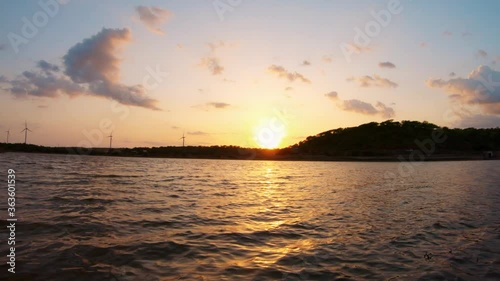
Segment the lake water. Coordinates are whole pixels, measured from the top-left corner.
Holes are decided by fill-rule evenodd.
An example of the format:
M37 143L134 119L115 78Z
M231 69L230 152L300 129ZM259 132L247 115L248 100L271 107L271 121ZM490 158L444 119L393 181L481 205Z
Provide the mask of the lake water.
M399 163L234 161L224 160L162 159L73 156L6 153L0 155L0 169L6 183L8 167L16 170L16 209L18 220L16 228L16 275L7 272L7 231L1 231L1 275L16 280L348 280L500 280L500 161L434 162L422 163L409 170ZM0 197L2 229L7 225L7 192L5 183Z

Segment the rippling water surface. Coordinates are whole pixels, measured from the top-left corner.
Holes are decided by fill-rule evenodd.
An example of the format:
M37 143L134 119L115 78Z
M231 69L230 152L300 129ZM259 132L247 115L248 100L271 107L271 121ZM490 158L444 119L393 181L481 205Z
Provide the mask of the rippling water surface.
M500 280L500 161L441 162L423 163L409 170L399 163L234 161L218 160L122 158L69 156L5 153L0 155L0 167L6 183L6 169L11 168L17 171L17 255L15 280L350 280ZM8 276L5 256L7 252L6 231L1 231L1 276ZM5 228L7 192L5 187L0 196L2 228Z

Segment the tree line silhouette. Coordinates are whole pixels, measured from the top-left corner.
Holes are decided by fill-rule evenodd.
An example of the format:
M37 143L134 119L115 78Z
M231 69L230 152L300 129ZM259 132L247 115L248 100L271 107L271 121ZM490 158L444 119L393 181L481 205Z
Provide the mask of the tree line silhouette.
M237 146L188 146L184 147L176 146L117 148L113 149L105 148L49 147L25 144L0 144L0 152L30 152L68 154L103 155L139 157L209 158L214 159L262 159L285 160L306 160L310 159L327 160L356 160L356 157L366 157L359 160L367 160L366 156L388 160L395 160L397 155L405 155L411 151L420 149L417 141L430 140L433 132L439 131L446 139L442 142L434 144L433 155L468 155L474 158L478 158L486 152L492 153L490 158L495 158L500 150L500 127L487 129L469 128L464 129L441 127L428 122L388 120L380 123L372 122L353 127L333 129L311 136L300 142L285 148L274 149L245 148Z
M484 151L496 151L500 150L500 128L481 129L473 128L460 129L458 128L451 129L446 127L440 127L434 124L428 122L408 121L403 121L399 122L390 120L381 123L373 122L354 127L346 128L340 128L320 133L314 136L307 137L306 139L291 147L303 153L331 155L385 155L407 150L420 149L416 142L421 140L430 139L434 131L440 130L445 138L443 142L435 144L436 148L435 153L479 152Z

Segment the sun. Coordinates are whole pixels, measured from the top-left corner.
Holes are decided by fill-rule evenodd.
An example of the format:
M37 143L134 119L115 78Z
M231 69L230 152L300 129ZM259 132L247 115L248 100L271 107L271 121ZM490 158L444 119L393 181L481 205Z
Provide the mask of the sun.
M254 138L257 145L262 148L271 149L278 148L286 134L286 128L284 123L277 118L271 118L263 121L255 128L254 133Z

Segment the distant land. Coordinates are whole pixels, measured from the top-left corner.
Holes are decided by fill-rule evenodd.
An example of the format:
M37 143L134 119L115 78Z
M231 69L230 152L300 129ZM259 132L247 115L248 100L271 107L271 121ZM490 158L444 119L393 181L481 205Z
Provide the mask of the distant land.
M300 142L285 148L273 149L247 148L236 146L188 146L184 147L174 146L122 148L112 148L50 147L18 143L12 144L0 143L0 152L15 152L94 155L107 156L140 157L173 158L228 159L267 160L302 160L335 161L430 161L500 159L500 128L479 129L475 128L468 128L464 129L441 127L428 122L388 120L380 123L373 122L354 127L334 129L311 136Z

